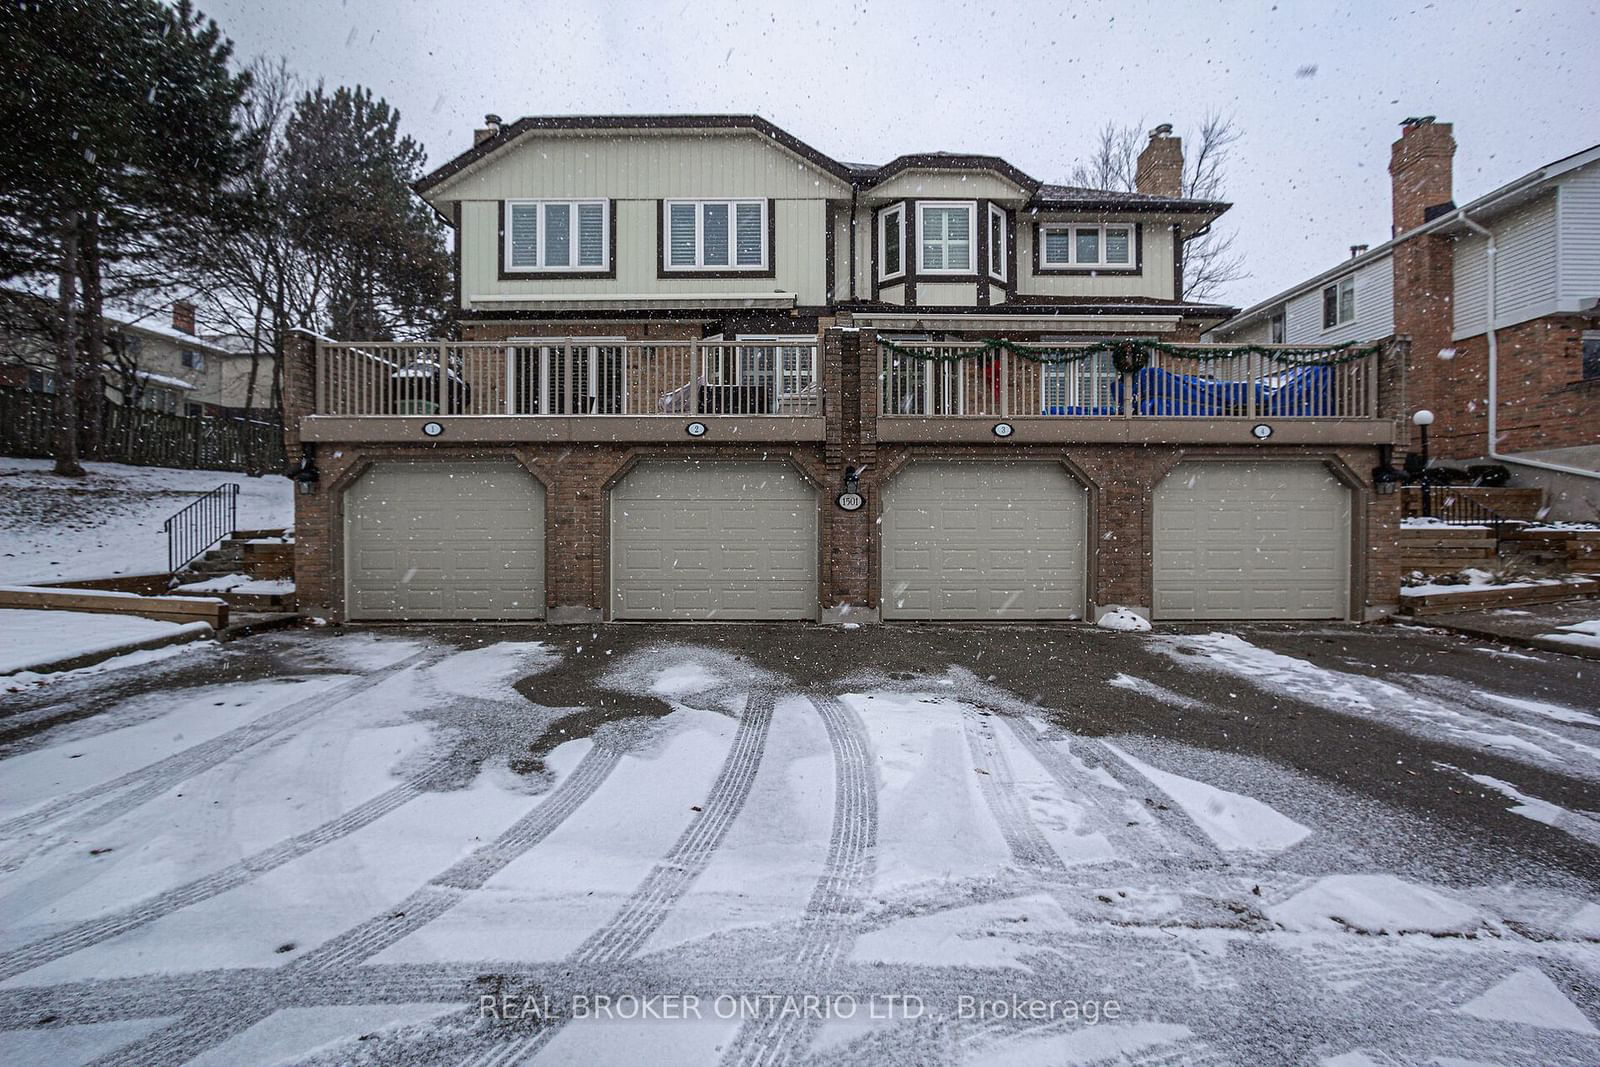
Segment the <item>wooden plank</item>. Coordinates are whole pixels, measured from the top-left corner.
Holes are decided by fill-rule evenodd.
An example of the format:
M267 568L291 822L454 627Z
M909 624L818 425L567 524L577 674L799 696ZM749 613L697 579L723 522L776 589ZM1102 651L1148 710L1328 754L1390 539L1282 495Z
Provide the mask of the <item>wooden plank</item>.
M200 597L148 596L119 592L49 588L0 587L0 608L17 608L37 610L57 610L134 615L163 621L184 622L203 621L219 630L227 624L228 604L218 598Z
M1600 595L1600 582L1592 582L1463 590L1459 592L1429 594L1425 596L1402 596L1402 613L1418 616L1476 610L1493 607L1540 604Z

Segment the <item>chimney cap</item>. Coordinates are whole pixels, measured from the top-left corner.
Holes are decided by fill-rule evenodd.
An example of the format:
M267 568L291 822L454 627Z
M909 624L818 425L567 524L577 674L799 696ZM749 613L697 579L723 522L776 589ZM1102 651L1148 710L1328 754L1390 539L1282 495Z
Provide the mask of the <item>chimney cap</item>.
M502 120L500 116L496 114L491 113L484 115L484 121L487 126L497 127L502 124Z
M1354 244L1350 246L1351 258L1354 259L1368 251L1370 245L1364 244Z
M1408 117L1402 121L1401 126L1406 130L1410 130L1434 124L1437 116L1431 115L1426 116Z
M1149 136L1152 140L1173 135L1173 126L1169 123L1163 123L1158 125L1150 131Z

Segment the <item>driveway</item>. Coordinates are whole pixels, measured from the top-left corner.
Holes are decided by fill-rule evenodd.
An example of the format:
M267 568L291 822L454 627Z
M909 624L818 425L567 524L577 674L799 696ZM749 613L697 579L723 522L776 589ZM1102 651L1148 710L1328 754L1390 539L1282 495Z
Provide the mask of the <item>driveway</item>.
M1408 627L1225 627L1126 635L1085 628L611 626L321 630L266 636L3 694L0 755L0 1061L16 1063L935 1063L1596 1063L1600 1053L1600 704L1593 662Z

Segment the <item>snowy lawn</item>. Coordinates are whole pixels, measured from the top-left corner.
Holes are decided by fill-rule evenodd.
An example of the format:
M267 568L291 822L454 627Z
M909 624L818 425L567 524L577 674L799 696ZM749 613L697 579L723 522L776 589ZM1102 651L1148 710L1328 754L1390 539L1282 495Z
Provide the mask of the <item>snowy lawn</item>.
M63 660L108 650L139 641L170 636L189 630L210 630L206 624L183 624L149 619L133 615L46 610L0 609L0 676Z
M89 475L80 479L59 478L51 473L51 460L0 458L0 584L58 581L164 572L167 568L167 542L161 523L196 497L228 481L240 484L236 525L241 529L287 528L293 521L293 484L280 474L253 478L236 472L180 470L105 463L85 463Z
M878 628L848 635L816 628L517 628L435 635L420 629L300 633L259 638L15 697L0 727L0 1062L248 1063L1041 1063L1600 1063L1600 818L1600 723L1576 660L1503 651L1406 630L1298 629L1139 634L1097 630Z

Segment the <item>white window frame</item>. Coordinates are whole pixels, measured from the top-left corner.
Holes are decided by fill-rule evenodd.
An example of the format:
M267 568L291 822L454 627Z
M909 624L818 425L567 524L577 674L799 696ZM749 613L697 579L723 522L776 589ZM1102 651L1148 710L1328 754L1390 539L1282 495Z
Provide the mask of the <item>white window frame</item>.
M1138 224L1131 222L1113 222L1096 224L1075 222L1039 223L1036 238L1039 250L1039 265L1041 269L1066 269L1140 271ZM1112 229L1126 230L1128 235L1129 260L1121 262L1113 262L1106 259L1106 232ZM1077 236L1080 231L1095 231L1098 235L1097 242L1099 257L1095 262L1078 259ZM1065 260L1053 260L1048 257L1046 234L1055 231L1067 231L1069 259Z
M765 198L720 198L686 199L664 199L661 214L661 269L668 273L739 272L759 273L768 270L772 252L770 245L770 223L771 201ZM729 260L728 264L705 264L704 259L704 205L727 205L729 220L728 245ZM671 217L673 205L695 205L695 265L674 264L671 259ZM760 224L761 259L758 264L737 264L737 206L757 204L761 211Z
M1286 309L1281 308L1268 316L1268 343L1286 343L1287 331L1287 318Z
M879 211L877 221L879 258L878 269L878 278L880 282L903 278L907 272L906 248L905 203L900 203ZM886 234L886 221L891 214L897 216L899 220L897 243L899 266L897 270L891 273L885 270L887 245Z
M988 237L989 262L987 266L988 274L991 279L1006 282L1008 275L1009 254L1007 218L1005 210L992 202L988 207L986 225L990 227ZM999 222L998 234L996 234L993 223L997 218Z
M1324 332L1335 330L1355 322L1357 314L1355 284L1355 274L1349 274L1319 289L1319 317ZM1335 291L1335 322L1331 325L1326 322L1326 301L1329 290ZM1349 298L1348 307L1344 299L1347 290Z
M973 276L978 274L979 268L977 261L977 221L976 201L917 201L916 255L918 262L917 272L919 276ZM926 235L925 217L928 210L965 209L969 220L968 263L965 267L955 268L945 267L930 270L923 261ZM948 252L948 237L945 241Z
M562 198L539 199L520 198L505 200L505 222L503 240L504 273L523 274L576 273L605 273L611 269L611 205L609 199L597 198L566 199ZM602 256L600 265L579 265L579 205L597 205L601 207ZM545 262L549 244L546 238L546 212L548 204L569 206L569 264L551 265ZM532 266L514 264L513 256L514 206L535 205L535 244L538 263Z

